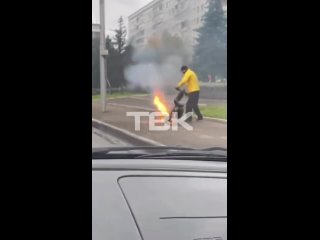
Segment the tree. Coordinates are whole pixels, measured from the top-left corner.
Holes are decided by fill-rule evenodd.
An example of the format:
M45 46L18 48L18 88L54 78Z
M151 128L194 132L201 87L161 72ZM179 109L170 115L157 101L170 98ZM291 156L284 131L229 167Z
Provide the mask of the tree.
M122 43L126 43L124 38L120 45L122 47L119 49L119 40L117 43L117 39L121 39L117 35L113 38L114 42L108 35L106 38L106 49L108 50L107 63L107 71L109 82L110 80L111 87L122 87L126 85L126 81L124 75L124 70L128 65L132 63L131 60L133 52L133 48L130 44L126 45L126 44L122 45ZM119 29L115 30L115 31L119 33L121 28L121 25L119 25Z
M123 61L124 67L126 67L132 64L133 64L132 58L133 52L134 51L133 47L131 43L128 43L125 47L125 49L123 55Z
M115 35L112 39L108 35L106 38L106 49L108 50L107 63L107 72L109 81L112 87L120 87L125 85L126 83L124 76L125 60L125 56L129 54L125 52L127 48L126 43L126 29L124 25L123 17L120 17L118 21L118 29L114 29Z
M122 54L124 52L126 43L126 36L127 32L125 27L124 24L123 17L121 16L118 21L118 29L115 29L114 31L115 33L114 40L117 52L120 54Z
M106 37L106 46L105 44L107 51L108 49L108 56L115 56L117 54L117 50L116 50L114 42L112 40L108 34ZM110 58L109 60L111 60Z
M133 50L131 45L126 45L126 29L124 25L123 17L120 17L118 21L119 25L118 29L114 29L115 35L112 39L108 34L106 37L105 42L105 46L108 51L108 54L106 58L107 66L107 71L108 79L112 87L121 87L126 85L124 74L124 70L126 66L130 64L132 54ZM92 88L99 88L100 84L100 67L99 63L100 59L100 55L99 38L93 38L92 43Z
M108 34L107 36L106 39L106 48L108 51L107 60L106 58L107 66L107 73L109 81L111 85L111 87L118 87L121 83L121 75L119 72L119 71L121 67L120 54L118 54L118 53L114 45L116 45L112 41Z
M204 25L196 31L200 34L197 39L197 44L195 48L194 58L193 61L195 70L197 71L202 79L207 78L208 74L221 78L227 78L227 21L226 16L223 10L221 0L208 0L208 12L204 15L203 19Z

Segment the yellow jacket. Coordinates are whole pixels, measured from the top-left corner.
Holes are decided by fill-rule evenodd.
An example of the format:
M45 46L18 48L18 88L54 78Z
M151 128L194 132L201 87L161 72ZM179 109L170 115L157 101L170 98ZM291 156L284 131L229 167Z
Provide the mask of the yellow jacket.
M177 87L182 87L185 83L186 85L189 93L197 91L200 91L200 88L198 79L196 73L190 69L188 69L185 73L181 81L179 82Z

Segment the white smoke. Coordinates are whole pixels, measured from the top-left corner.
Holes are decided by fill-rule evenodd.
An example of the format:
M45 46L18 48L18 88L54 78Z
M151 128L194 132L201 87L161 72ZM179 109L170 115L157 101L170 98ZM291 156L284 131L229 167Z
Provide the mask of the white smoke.
M131 87L138 87L143 88L149 91L159 90L173 89L181 79L182 75L180 69L182 65L186 64L186 52L183 46L179 43L178 47L176 47L177 43L171 43L177 40L173 38L171 39L167 37L167 40L161 39L161 42L155 47L148 46L143 49L135 50L132 59L135 64L132 65L126 68L124 74L126 79Z
M130 85L144 88L148 90L159 89L166 89L164 88L175 86L180 79L181 75L180 68L182 64L182 59L175 56L171 56L171 57L164 59L163 63L148 62L144 62L136 64L137 65L132 65L125 69L125 76Z

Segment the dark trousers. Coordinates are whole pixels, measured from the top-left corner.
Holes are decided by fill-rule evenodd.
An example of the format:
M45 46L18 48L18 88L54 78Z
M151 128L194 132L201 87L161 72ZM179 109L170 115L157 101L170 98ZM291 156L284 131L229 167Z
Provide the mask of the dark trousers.
M194 111L198 118L202 118L202 115L198 106L199 97L200 91L195 91L197 92L193 92L189 93L189 97L187 102L186 105L186 113ZM193 118L191 118L187 120L191 120Z

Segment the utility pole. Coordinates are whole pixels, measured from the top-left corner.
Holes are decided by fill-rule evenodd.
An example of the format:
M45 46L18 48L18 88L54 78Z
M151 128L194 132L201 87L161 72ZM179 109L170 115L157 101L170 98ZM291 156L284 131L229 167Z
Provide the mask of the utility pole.
M107 73L106 72L107 70L105 60L106 60L107 52L105 48L105 0L100 0L100 92L102 108L102 112L106 112L106 77Z

